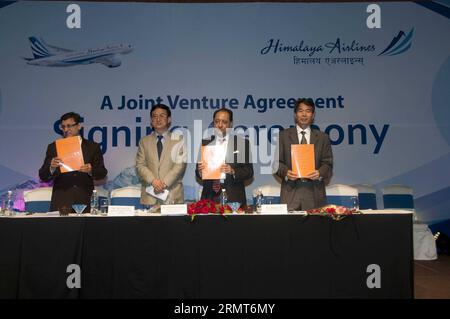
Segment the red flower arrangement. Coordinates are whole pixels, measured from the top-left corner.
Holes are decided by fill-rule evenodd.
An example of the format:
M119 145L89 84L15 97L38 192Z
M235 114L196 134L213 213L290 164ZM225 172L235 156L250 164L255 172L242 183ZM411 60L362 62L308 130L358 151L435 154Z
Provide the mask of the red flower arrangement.
M201 214L218 214L223 215L227 214L232 213L232 208L228 205L222 206L212 200L208 199L204 199L199 201L198 201L189 205L188 208L188 215L190 215L192 220L194 219L196 215ZM244 212L242 208L239 208L238 212Z
M355 209L350 209L346 207L342 206L332 205L327 205L322 207L315 209L308 210L307 213L309 215L316 215L327 216L335 220L340 220L348 216L359 213L359 211Z

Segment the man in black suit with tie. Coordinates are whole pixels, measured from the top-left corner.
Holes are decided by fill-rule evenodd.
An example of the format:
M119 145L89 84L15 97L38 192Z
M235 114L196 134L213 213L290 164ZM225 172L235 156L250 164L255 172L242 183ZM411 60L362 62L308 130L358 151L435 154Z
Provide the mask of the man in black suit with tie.
M222 178L219 180L202 180L203 187L201 199L211 199L218 202L220 193L222 188L226 190L228 198L228 202L238 202L242 205L246 205L245 182L253 177L253 166L251 162L250 149L249 141L236 135L230 133L233 121L233 112L225 107L215 111L213 116L215 136L208 140L202 140L202 146L222 144L226 146L226 155L224 161L226 163L221 166ZM202 172L205 168L205 163L199 162L196 168L196 174L198 178L202 179Z
M61 159L57 157L56 146L55 142L48 145L44 162L39 171L39 176L41 180L47 182L53 180L53 189L50 210L55 211L59 210L63 207L71 208L73 204L85 204L89 207L84 211L87 212L90 206L90 200L94 186L94 180L101 180L105 178L107 174L99 144L83 138L79 135L81 128L81 118L79 114L72 112L62 115L60 127L64 138L78 136L80 142L83 155L84 163L78 171L62 173L60 170L62 163Z

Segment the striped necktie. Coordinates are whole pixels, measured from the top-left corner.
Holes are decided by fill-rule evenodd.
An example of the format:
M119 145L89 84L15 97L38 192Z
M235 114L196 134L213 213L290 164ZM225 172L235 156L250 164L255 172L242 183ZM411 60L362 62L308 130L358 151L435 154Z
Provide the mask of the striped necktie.
M306 132L305 131L301 131L302 136L301 140L301 144L308 144L307 141L305 137Z

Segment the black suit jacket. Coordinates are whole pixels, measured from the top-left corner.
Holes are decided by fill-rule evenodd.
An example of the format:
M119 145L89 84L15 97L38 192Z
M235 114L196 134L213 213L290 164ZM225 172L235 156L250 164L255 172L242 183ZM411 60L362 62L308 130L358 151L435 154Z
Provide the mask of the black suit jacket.
M245 206L246 202L245 186L244 182L252 178L254 173L253 170L253 166L251 162L250 146L248 140L232 134L229 138L225 163L230 165L234 169L235 173L234 176L230 174L226 174L226 177L221 187L226 189L229 202L238 202ZM218 201L220 195L213 191L213 180L202 180L203 189L202 192L201 199L210 199ZM204 146L214 142L215 137L214 136L209 140L202 140L202 145ZM196 170L196 174L199 179L201 179L197 165Z
M85 204L90 206L90 199L94 186L93 180L100 180L106 177L107 174L99 144L83 138L81 146L85 164L90 163L92 167L92 173L91 175L77 171L62 173L58 167L51 175L50 166L52 158L56 157L56 146L54 142L48 145L44 162L39 171L39 176L41 180L47 182L53 180L53 188L50 211L58 211L62 206L70 207L74 204Z

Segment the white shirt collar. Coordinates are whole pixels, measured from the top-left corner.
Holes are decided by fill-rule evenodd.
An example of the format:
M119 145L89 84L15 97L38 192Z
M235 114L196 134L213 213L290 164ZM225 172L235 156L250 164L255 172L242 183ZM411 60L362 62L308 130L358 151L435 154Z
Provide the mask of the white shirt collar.
M215 136L216 142L217 143L221 142L223 143L227 143L228 141L228 137L229 139L228 133L225 137L219 136Z
M302 129L299 125L296 125L297 130L298 134L301 134L302 131L305 131L308 136L311 132L311 128L309 125L306 129Z
M167 130L161 134L156 131L154 131L154 132L156 136L156 138L161 135L163 138L164 139L166 139L168 136L168 130Z

